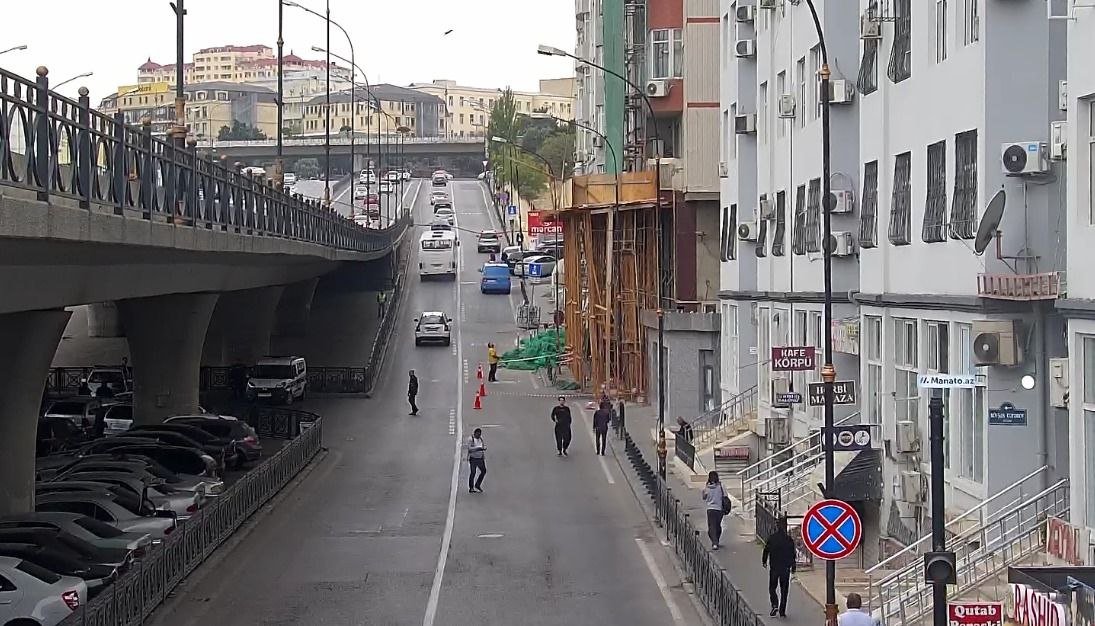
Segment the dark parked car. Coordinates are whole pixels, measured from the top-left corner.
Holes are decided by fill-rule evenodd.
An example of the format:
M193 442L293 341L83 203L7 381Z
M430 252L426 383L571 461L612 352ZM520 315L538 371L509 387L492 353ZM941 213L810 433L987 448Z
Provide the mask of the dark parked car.
M40 480L47 480L67 471L117 471L131 473L138 476L148 473L161 480L174 489L187 492L202 493L208 496L218 495L224 490L223 482L216 478L173 472L156 460L144 455L132 454L103 454L77 458L69 457L64 465L47 468L38 468L37 474Z
M106 585L113 581L117 574L117 570L110 566L93 563L72 556L58 550L25 543L0 543L0 555L24 559L59 575L79 578L86 581L90 598L104 589Z
M189 445L188 442L192 442L208 454L218 459L223 459L222 467L236 467L241 464L238 449L235 443L232 439L216 436L196 426L179 423L164 423L155 425L142 425L131 428L129 432L140 437L152 436L161 441L178 445ZM171 434L179 435L176 437L167 436Z
M206 415L180 416L168 418L163 425L176 424L184 424L197 427L215 436L233 440L246 461L253 462L258 460L262 453L262 446L255 429L245 422L234 417L211 414Z
M167 469L178 474L185 474L197 477L215 477L217 473L217 464L215 459L197 449L186 447L168 445L155 441L144 443L133 440L132 443L114 448L110 451L115 454L136 455L146 456L156 461Z
M99 548L68 533L50 528L0 528L0 543L24 543L53 549L72 558L81 559L91 563L125 569L132 562L132 550L120 548Z
M88 438L84 430L76 426L71 420L60 417L43 417L38 420L36 446L36 456L44 456L66 450L77 448L87 442Z

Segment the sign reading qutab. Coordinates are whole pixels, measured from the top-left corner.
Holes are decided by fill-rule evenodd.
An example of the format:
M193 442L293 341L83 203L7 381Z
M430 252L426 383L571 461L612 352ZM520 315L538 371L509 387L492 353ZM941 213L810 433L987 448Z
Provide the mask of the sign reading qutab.
M948 604L948 622L950 626L1003 626L1004 613L1002 603L994 602L953 602Z

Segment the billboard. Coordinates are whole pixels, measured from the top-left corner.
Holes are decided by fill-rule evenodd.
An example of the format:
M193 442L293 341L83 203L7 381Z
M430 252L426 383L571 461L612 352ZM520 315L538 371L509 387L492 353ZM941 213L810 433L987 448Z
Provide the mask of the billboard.
M141 94L145 95L150 94L169 93L171 89L169 82L160 81L158 82L151 82L132 85L124 85L119 87L116 93L120 96L124 95Z
M529 210L527 214L528 233L533 236L547 234L562 234L562 223L553 217L544 216L540 211L533 211Z

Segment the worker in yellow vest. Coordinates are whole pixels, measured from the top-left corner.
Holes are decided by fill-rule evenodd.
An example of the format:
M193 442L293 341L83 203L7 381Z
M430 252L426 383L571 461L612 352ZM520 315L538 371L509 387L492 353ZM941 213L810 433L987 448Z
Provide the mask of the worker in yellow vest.
M493 343L488 343L488 359L489 367L488 382L497 382L496 375L499 362L499 359L496 347Z

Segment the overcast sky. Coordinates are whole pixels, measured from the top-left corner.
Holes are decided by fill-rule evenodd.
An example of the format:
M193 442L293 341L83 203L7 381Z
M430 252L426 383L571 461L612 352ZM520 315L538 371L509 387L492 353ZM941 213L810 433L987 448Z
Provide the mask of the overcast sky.
M403 84L446 78L473 86L535 90L538 79L573 75L569 59L539 56L535 51L540 42L572 51L575 37L573 0L330 0L332 18L344 26L353 38L357 63L368 72L370 81ZM137 67L149 57L162 64L175 62L175 18L167 0L1 0L4 26L0 31L0 50L26 43L28 50L0 55L0 67L31 78L38 64L48 66L53 84L91 70L95 76L71 82L60 90L73 97L82 84L90 89L93 103L121 85L136 83ZM265 44L276 49L278 0L184 0L187 12L185 40L186 62L198 48L230 44ZM311 46L325 47L325 22L297 8L285 7L285 52L318 59ZM331 50L349 58L348 47L340 31L332 27ZM298 0L302 4L323 14L326 0Z

